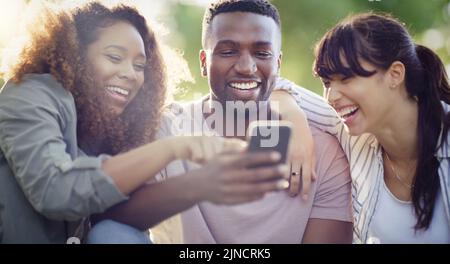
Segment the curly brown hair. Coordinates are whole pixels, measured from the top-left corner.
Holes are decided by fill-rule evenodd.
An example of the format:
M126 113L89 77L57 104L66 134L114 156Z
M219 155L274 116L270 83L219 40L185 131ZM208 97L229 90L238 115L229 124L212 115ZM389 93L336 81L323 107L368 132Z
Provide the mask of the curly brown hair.
M166 97L166 71L158 42L153 31L148 27L145 19L135 8L124 5L119 5L109 8L97 2L91 2L82 6L69 10L55 12L47 9L39 22L43 29L30 31L30 42L22 50L18 59L10 68L9 77L16 82L20 82L27 73L51 73L74 97L77 110L77 135L79 146L86 152L93 155L104 153L113 155L141 145L153 140L158 127L163 107ZM120 116L116 117L112 115L107 106L103 106L98 94L92 94L96 90L86 57L87 47L98 38L98 29L110 26L118 21L125 21L135 27L141 35L144 44L147 60L144 72L145 80L142 88Z

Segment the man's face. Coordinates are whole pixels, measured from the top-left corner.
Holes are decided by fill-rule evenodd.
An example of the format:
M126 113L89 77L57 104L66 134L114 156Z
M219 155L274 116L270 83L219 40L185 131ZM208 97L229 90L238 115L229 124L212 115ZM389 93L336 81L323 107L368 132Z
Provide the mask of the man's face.
M263 101L268 99L272 90L279 71L281 60L280 41L280 29L273 19L266 16L245 12L234 12L230 13L222 13L214 17L210 29L210 33L205 42L205 50L200 51L200 60L203 73L207 75L211 92L212 99L217 100L223 103L227 101Z

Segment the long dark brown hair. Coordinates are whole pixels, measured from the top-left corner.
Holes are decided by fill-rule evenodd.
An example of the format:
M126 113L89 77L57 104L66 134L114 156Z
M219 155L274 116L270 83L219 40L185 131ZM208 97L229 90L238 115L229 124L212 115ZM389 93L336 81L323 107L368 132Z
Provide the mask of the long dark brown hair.
M158 128L161 114L166 95L166 71L158 42L152 30L148 27L145 19L135 8L125 5L119 5L109 8L97 2L90 2L84 5L68 10L54 10L46 8L34 23L39 23L40 29L33 28L29 32L29 42L22 50L18 58L10 68L6 76L19 83L27 73L49 73L67 89L74 96L77 113L77 136L79 146L86 152L93 155L104 153L113 155L133 148L148 142L153 139ZM144 71L144 83L142 88L118 118L112 115L99 97L99 88L95 86L86 56L87 46L96 41L99 33L99 29L110 26L119 21L124 21L136 28L143 40L147 59Z
M418 159L414 181L414 186L411 191L412 199L417 219L415 230L428 229L432 219L437 194L439 190L439 177L438 173L439 163L435 156L436 150L446 141L450 122L450 116L445 113L441 101L450 104L450 89L447 75L443 64L439 57L429 48L415 44L404 25L396 19L388 15L383 14L365 13L349 17L328 31L316 46L315 53L316 57L313 69L315 75L329 79L332 74L340 74L347 77L356 76L371 77L377 71L367 71L360 64L361 59L366 61L381 69L387 70L397 60L404 64L406 71L405 81L407 93L410 98L418 99ZM346 59L348 66L343 65L342 56ZM442 130L442 142L438 141Z

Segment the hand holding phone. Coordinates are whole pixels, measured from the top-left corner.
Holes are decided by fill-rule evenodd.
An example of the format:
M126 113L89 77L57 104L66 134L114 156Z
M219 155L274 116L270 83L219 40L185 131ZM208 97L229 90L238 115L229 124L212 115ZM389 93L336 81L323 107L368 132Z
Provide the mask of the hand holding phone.
M255 121L250 124L249 129L248 137L249 145L248 150L249 152L266 151L275 151L281 154L280 164L286 163L290 139L292 131L291 127L291 123L286 121ZM263 164L260 166L268 166Z

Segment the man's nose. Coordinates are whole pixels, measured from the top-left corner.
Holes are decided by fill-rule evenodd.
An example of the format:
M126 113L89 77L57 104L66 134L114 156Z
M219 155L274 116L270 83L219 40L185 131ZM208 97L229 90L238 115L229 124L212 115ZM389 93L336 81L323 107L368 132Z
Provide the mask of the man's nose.
M237 72L243 75L249 75L254 74L257 70L257 66L255 61L251 54L245 53L241 55L235 65L235 68Z

